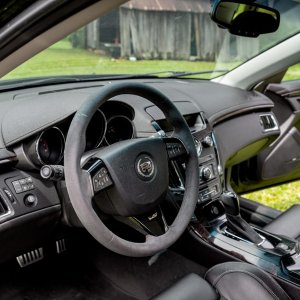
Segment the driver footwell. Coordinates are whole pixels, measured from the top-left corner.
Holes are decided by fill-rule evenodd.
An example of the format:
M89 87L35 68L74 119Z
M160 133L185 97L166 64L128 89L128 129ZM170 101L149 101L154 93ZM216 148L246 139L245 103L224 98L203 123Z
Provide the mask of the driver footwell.
M207 269L187 259L172 251L166 251L157 257L147 258L131 258L118 255L92 242L83 247L48 260L37 263L23 269L19 269L11 264L3 266L0 277L0 299L13 299L31 300L44 299L48 300L87 299L122 299L126 300L139 299L149 299L163 290L174 282L188 273L193 272L203 276Z

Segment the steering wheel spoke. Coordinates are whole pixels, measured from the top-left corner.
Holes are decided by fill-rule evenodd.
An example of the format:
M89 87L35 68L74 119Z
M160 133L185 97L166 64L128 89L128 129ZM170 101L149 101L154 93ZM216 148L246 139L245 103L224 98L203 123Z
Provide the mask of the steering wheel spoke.
M134 217L130 217L129 220L140 227L144 232L151 235L156 236L162 235L168 231L168 225L164 216L162 209L159 207L158 209L146 215L138 216Z
M188 155L188 152L181 140L175 137L172 137L168 138L163 138L164 143L165 143L168 156L169 160L175 160L180 157L184 157L184 156Z
M94 157L92 158L91 158L86 162L82 168L84 170L89 174L92 187L94 194L94 195L105 189L106 189L112 186L113 182L110 175L108 170L102 160L98 158Z

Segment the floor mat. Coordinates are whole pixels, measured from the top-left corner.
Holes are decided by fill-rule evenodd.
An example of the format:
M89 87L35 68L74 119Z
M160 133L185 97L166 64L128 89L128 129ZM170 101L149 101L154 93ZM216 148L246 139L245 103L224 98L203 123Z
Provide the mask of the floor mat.
M202 276L207 269L171 251L167 251L158 256L150 258L132 258L126 257L113 253L97 244L93 244L80 249L73 253L56 258L53 260L38 263L32 266L21 269L9 267L1 270L0 281L0 299L17 300L67 300L71 299L80 300L87 299L96 300L122 300L149 299L170 285L179 278L190 272L198 273Z
M192 272L198 274L203 277L207 269L191 261L172 251L166 251L157 256L149 258L137 258L125 257L111 252L106 249L103 249L96 254L95 265L104 276L112 282L116 284L121 290L127 291L127 293L141 300L148 299L156 295L170 285L185 275Z

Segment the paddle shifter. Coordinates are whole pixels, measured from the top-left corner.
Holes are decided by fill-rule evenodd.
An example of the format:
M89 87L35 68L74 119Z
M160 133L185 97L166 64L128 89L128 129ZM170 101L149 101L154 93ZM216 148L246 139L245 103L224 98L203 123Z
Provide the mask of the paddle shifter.
M260 245L264 241L256 231L241 217L240 212L240 205L238 196L234 192L226 191L221 195L221 199L225 207L225 211L227 219L227 227L232 231L237 234L237 235L247 239L255 244Z

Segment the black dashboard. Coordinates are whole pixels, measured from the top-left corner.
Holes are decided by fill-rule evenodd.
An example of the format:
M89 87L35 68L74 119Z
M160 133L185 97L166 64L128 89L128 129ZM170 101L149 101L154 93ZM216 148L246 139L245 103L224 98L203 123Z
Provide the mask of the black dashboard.
M51 233L64 215L68 199L64 181L56 182L43 179L39 172L43 165L63 165L64 157L64 145L73 116L79 107L97 90L111 82L87 82L80 83L56 85L7 91L0 93L0 124L1 128L0 147L0 241L7 244L18 245L12 253L0 253L3 261L7 256L11 256L43 242ZM206 81L165 79L149 79L142 81L158 89L173 101L187 122L194 137L198 155L199 169L199 203L219 197L224 185L224 173L226 168L248 159L269 145L280 134L275 116L271 111L274 103L263 94L253 91L246 91ZM132 95L120 95L108 101L97 111L89 125L86 134L82 139L88 153L126 139L149 137L161 130L172 136L172 128L160 110L150 102L140 97ZM184 189L184 164L175 161L170 167L169 190L175 195L180 195ZM274 126L267 129L264 120L274 121ZM21 230L23 234L21 242L14 233Z

